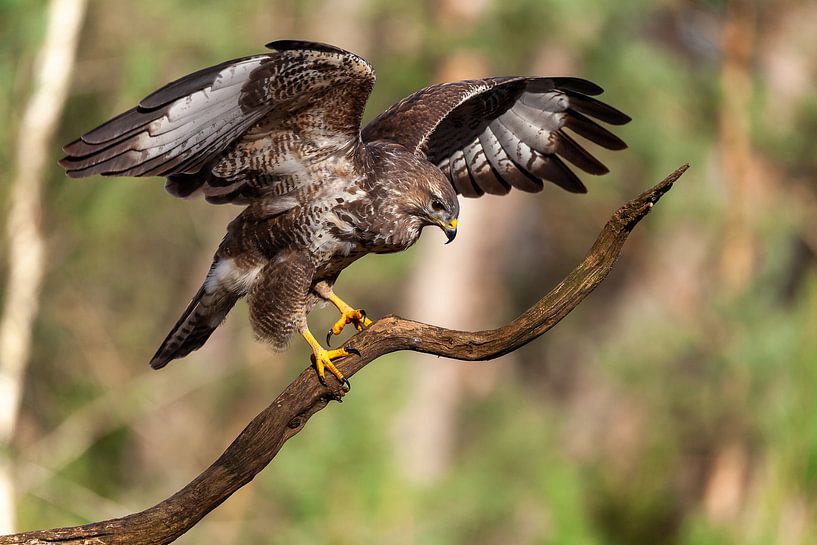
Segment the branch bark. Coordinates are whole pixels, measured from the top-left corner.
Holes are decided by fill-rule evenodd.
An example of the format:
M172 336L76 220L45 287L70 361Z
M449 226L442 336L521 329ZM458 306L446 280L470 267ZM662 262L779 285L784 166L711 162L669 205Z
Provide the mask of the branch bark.
M311 416L345 394L340 384L331 377L328 387L320 386L311 368L306 368L266 409L256 416L217 460L194 480L174 495L146 510L120 518L75 527L36 531L0 537L0 544L41 544L48 543L156 545L170 543L184 533L267 466L287 440L302 430ZM567 277L535 304L512 322L498 329L475 332L456 331L408 320L392 315L384 317L345 343L361 352L359 356L350 356L342 362L344 372L348 378L381 356L403 349L470 361L481 361L493 359L513 351L545 333L577 306L607 275L613 267L630 232L689 167L684 164L657 185L621 207L606 224L586 257Z

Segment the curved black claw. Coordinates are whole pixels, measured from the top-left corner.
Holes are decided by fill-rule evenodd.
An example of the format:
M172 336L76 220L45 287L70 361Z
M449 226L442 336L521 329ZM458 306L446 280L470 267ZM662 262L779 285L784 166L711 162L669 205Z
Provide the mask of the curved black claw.
M319 382L325 387L327 387L328 386L326 381L324 377L319 375L318 378L319 378Z
M342 385L345 389L347 392L351 390L351 385L347 378L344 378L342 384Z
M359 356L361 356L360 352L356 349L352 347L344 347L344 349L347 353L352 354Z
M331 338L333 335L333 331L330 329L327 334L326 339L326 344L328 347L331 346Z
M366 309L359 309L359 310L364 320L364 322L367 318L367 314L365 310Z

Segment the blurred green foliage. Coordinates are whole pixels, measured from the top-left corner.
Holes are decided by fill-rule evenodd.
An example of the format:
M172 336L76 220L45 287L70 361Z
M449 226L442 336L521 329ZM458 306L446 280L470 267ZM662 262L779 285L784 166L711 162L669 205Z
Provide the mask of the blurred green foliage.
M817 75L816 35L800 22L817 15L810 2L740 2L536 0L418 2L355 0L327 12L337 2L100 0L90 2L71 95L54 149L43 218L50 256L16 448L20 474L19 523L27 529L69 525L145 507L172 493L210 463L240 430L306 362L306 348L296 340L289 352L275 356L253 342L242 306L204 350L147 379L146 361L197 287L234 208L168 199L159 180L67 180L57 166L59 146L136 102L156 87L200 67L262 50L263 43L282 38L336 39L342 22L379 74L367 117L435 79L446 60L462 52L480 56L493 74L534 73L565 66L606 88L605 98L635 119L621 131L630 151L603 155L613 174L588 181L590 196L581 199L546 187L526 211L537 235L513 240L504 259L510 315L525 308L581 258L611 210L685 161L694 166L633 236L614 274L594 295L545 338L520 351L516 365L500 362L499 379L491 393L469 397L460 407L454 461L442 479L421 485L406 478L395 455L394 421L411 394L406 354L388 356L359 375L345 403L317 415L260 476L181 539L180 543L469 543L638 544L817 543L817 334L816 93L797 82ZM44 0L1 0L0 5L0 163L12 165L15 132L43 28ZM734 143L723 134L724 108L737 96L724 73L723 27L740 10L749 10L754 25L747 74L751 88L746 116L751 148L749 181L733 180L725 158ZM401 310L399 297L419 253L364 258L340 278L340 292L376 316ZM73 417L87 440L67 455L41 447ZM739 282L725 273L736 229L750 240L751 259ZM311 320L323 331L335 316L319 310ZM440 364L431 359L419 371L432 374ZM5 184L1 185L0 206L7 207Z

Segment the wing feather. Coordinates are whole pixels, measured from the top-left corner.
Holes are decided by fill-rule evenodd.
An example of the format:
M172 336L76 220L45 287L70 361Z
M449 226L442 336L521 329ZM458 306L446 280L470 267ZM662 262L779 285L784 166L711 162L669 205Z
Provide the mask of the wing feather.
M72 178L95 175L140 176L168 176L167 190L175 196L211 195L224 203L228 195L233 195L245 202L247 198L272 192L278 194L277 185L264 186L265 181L274 182L280 173L288 177L287 166L297 162L304 168L311 163L318 163L333 153L349 154L360 143L360 119L374 81L374 72L366 61L351 53L325 44L295 41L281 41L268 44L271 53L237 59L201 70L172 82L144 98L136 107L121 114L65 146L66 157L59 162ZM290 189L312 183L322 183L313 177L294 177Z
M143 99L138 106L82 136L78 142L70 144L64 148L68 156L61 161L69 176L80 177L98 174L139 176L152 171L151 166L158 164L177 164L200 148L200 143L212 132L214 139L221 139L221 150L231 144L218 131L226 125L218 121L223 118L239 119L247 129L266 113L260 110L243 115L238 104L241 91L249 73L271 57L266 55L238 60L202 70L173 82ZM220 89L212 89L218 83Z
M144 98L138 105L65 146L66 156L61 162L72 178L93 175L168 176L167 190L177 196L204 195L209 201L245 203L261 195L284 197L293 189L316 183L314 176L303 176L308 164L317 164L333 153L352 154L361 141L388 140L402 145L439 166L458 192L466 196L507 193L511 187L530 192L541 191L545 179L573 192L587 190L563 159L591 174L606 174L607 168L565 130L610 150L625 149L625 142L597 122L620 126L631 118L593 97L603 92L596 84L577 78L502 77L435 85L415 93L392 107L360 131L360 119L375 78L371 66L359 57L329 45L295 41L279 41L267 45L274 52L233 60L195 72L165 86Z
M521 115L518 103L500 118L507 126L527 144L543 155L558 154L586 172L596 175L606 174L610 170L561 130L551 130L535 125L526 117Z
M591 97L582 95L571 91L565 91L571 109L588 116L593 117L609 124L616 125L622 125L631 121L631 118L617 109Z
M468 145L463 150L470 174L475 185L484 193L499 195L503 195L509 192L510 186L499 177L496 171L488 159L479 137L477 137Z
M572 193L586 193L587 189L577 175L555 154L547 155L539 154L536 151L538 159L534 166L535 168L534 173L537 177L551 181L560 187Z
M525 92L520 99L511 109L514 113L523 118L531 125L539 131L546 133L558 130L564 124L565 113L562 111L555 112L546 110L541 107L537 107L529 105L530 99L526 99L526 95L531 95Z
M450 166L450 178L457 192L465 196L477 197L483 194L473 181L471 177L465 155L462 150L457 150L451 155Z
M505 194L511 187L530 192L541 191L545 179L573 192L586 192L586 187L562 159L566 160L587 173L596 175L608 172L607 167L567 133L565 128L608 150L624 149L627 144L595 121L618 125L628 122L630 118L618 110L592 97L604 91L596 84L577 78L540 78L504 77L465 81L428 87L397 103L363 129L363 141L386 140L399 143L435 164L448 166L443 171L457 191L465 196L478 196L484 193Z
M209 86L224 85L226 80L241 80L244 71L249 68L250 72L254 68L253 64L255 60L264 56L254 56L224 62L213 66L202 69L174 81L155 91L140 101L139 107L146 110L156 109L174 102L180 99L184 99L193 93Z
M530 177L518 164L502 142L496 131L499 130L501 135L507 140L507 146L513 147L514 142L508 139L506 132L500 127L489 126L480 136L480 140L483 145L483 149L493 150L486 154L489 160L501 177L513 187L528 192L539 192L543 186L539 181Z
M608 168L563 131L553 132L554 148L557 154L568 160L569 162L590 174L597 175L602 175L609 172Z
M564 121L564 126L570 129L577 134L598 145L611 150L622 150L627 148L627 144L622 140L611 132L576 111L571 111Z
M523 191L536 192L541 191L543 187L542 180L549 180L569 191L583 193L587 190L576 175L553 154L546 155L532 148L520 140L518 136L504 125L502 117L491 124L492 130L504 130L503 137L498 139L508 155L533 184L526 187L519 186Z
M87 145L89 149L93 149L92 145L112 143L131 135L135 132L141 130L144 126L153 121L153 117L141 115L137 108L133 108L115 117L99 127L89 132L63 148L66 152L70 153L74 152L73 146L79 144Z

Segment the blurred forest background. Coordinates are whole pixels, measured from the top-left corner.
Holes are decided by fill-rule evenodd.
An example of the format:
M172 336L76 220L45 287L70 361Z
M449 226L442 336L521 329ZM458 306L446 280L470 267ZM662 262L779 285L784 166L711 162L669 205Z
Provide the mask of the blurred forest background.
M466 330L499 326L533 303L581 259L612 210L686 161L693 167L632 236L612 276L559 326L528 347L492 363L467 364L408 353L387 356L358 375L346 402L316 416L263 473L180 539L180 543L395 544L817 544L817 92L817 3L806 0L754 1L445 0L441 1L90 0L82 17L57 16L57 58L46 74L66 70L66 103L55 89L38 90L38 56L47 36L49 1L0 0L0 219L10 230L0 244L4 339L0 344L0 519L6 531L78 524L140 510L170 495L209 465L242 428L307 364L308 348L296 338L287 353L275 354L254 341L241 304L205 348L157 373L147 367L148 360L204 277L213 251L237 209L171 199L159 179L67 179L56 163L62 146L172 79L226 59L262 52L264 42L287 37L339 44L371 60L379 77L365 117L369 120L394 101L432 82L505 74L578 75L603 85L606 100L633 116L633 122L617 131L631 146L625 153L599 152L613 173L586 180L589 196L570 195L551 185L538 195L517 194L464 202L459 239L449 247L435 231L404 255L367 257L340 278L338 292L376 317L388 313ZM313 330L325 331L337 316L327 308L311 315ZM33 130L45 135L42 169L31 166L38 156ZM76 54L69 44L71 24L79 28ZM53 134L37 120L52 116ZM54 1L80 8L83 0Z

